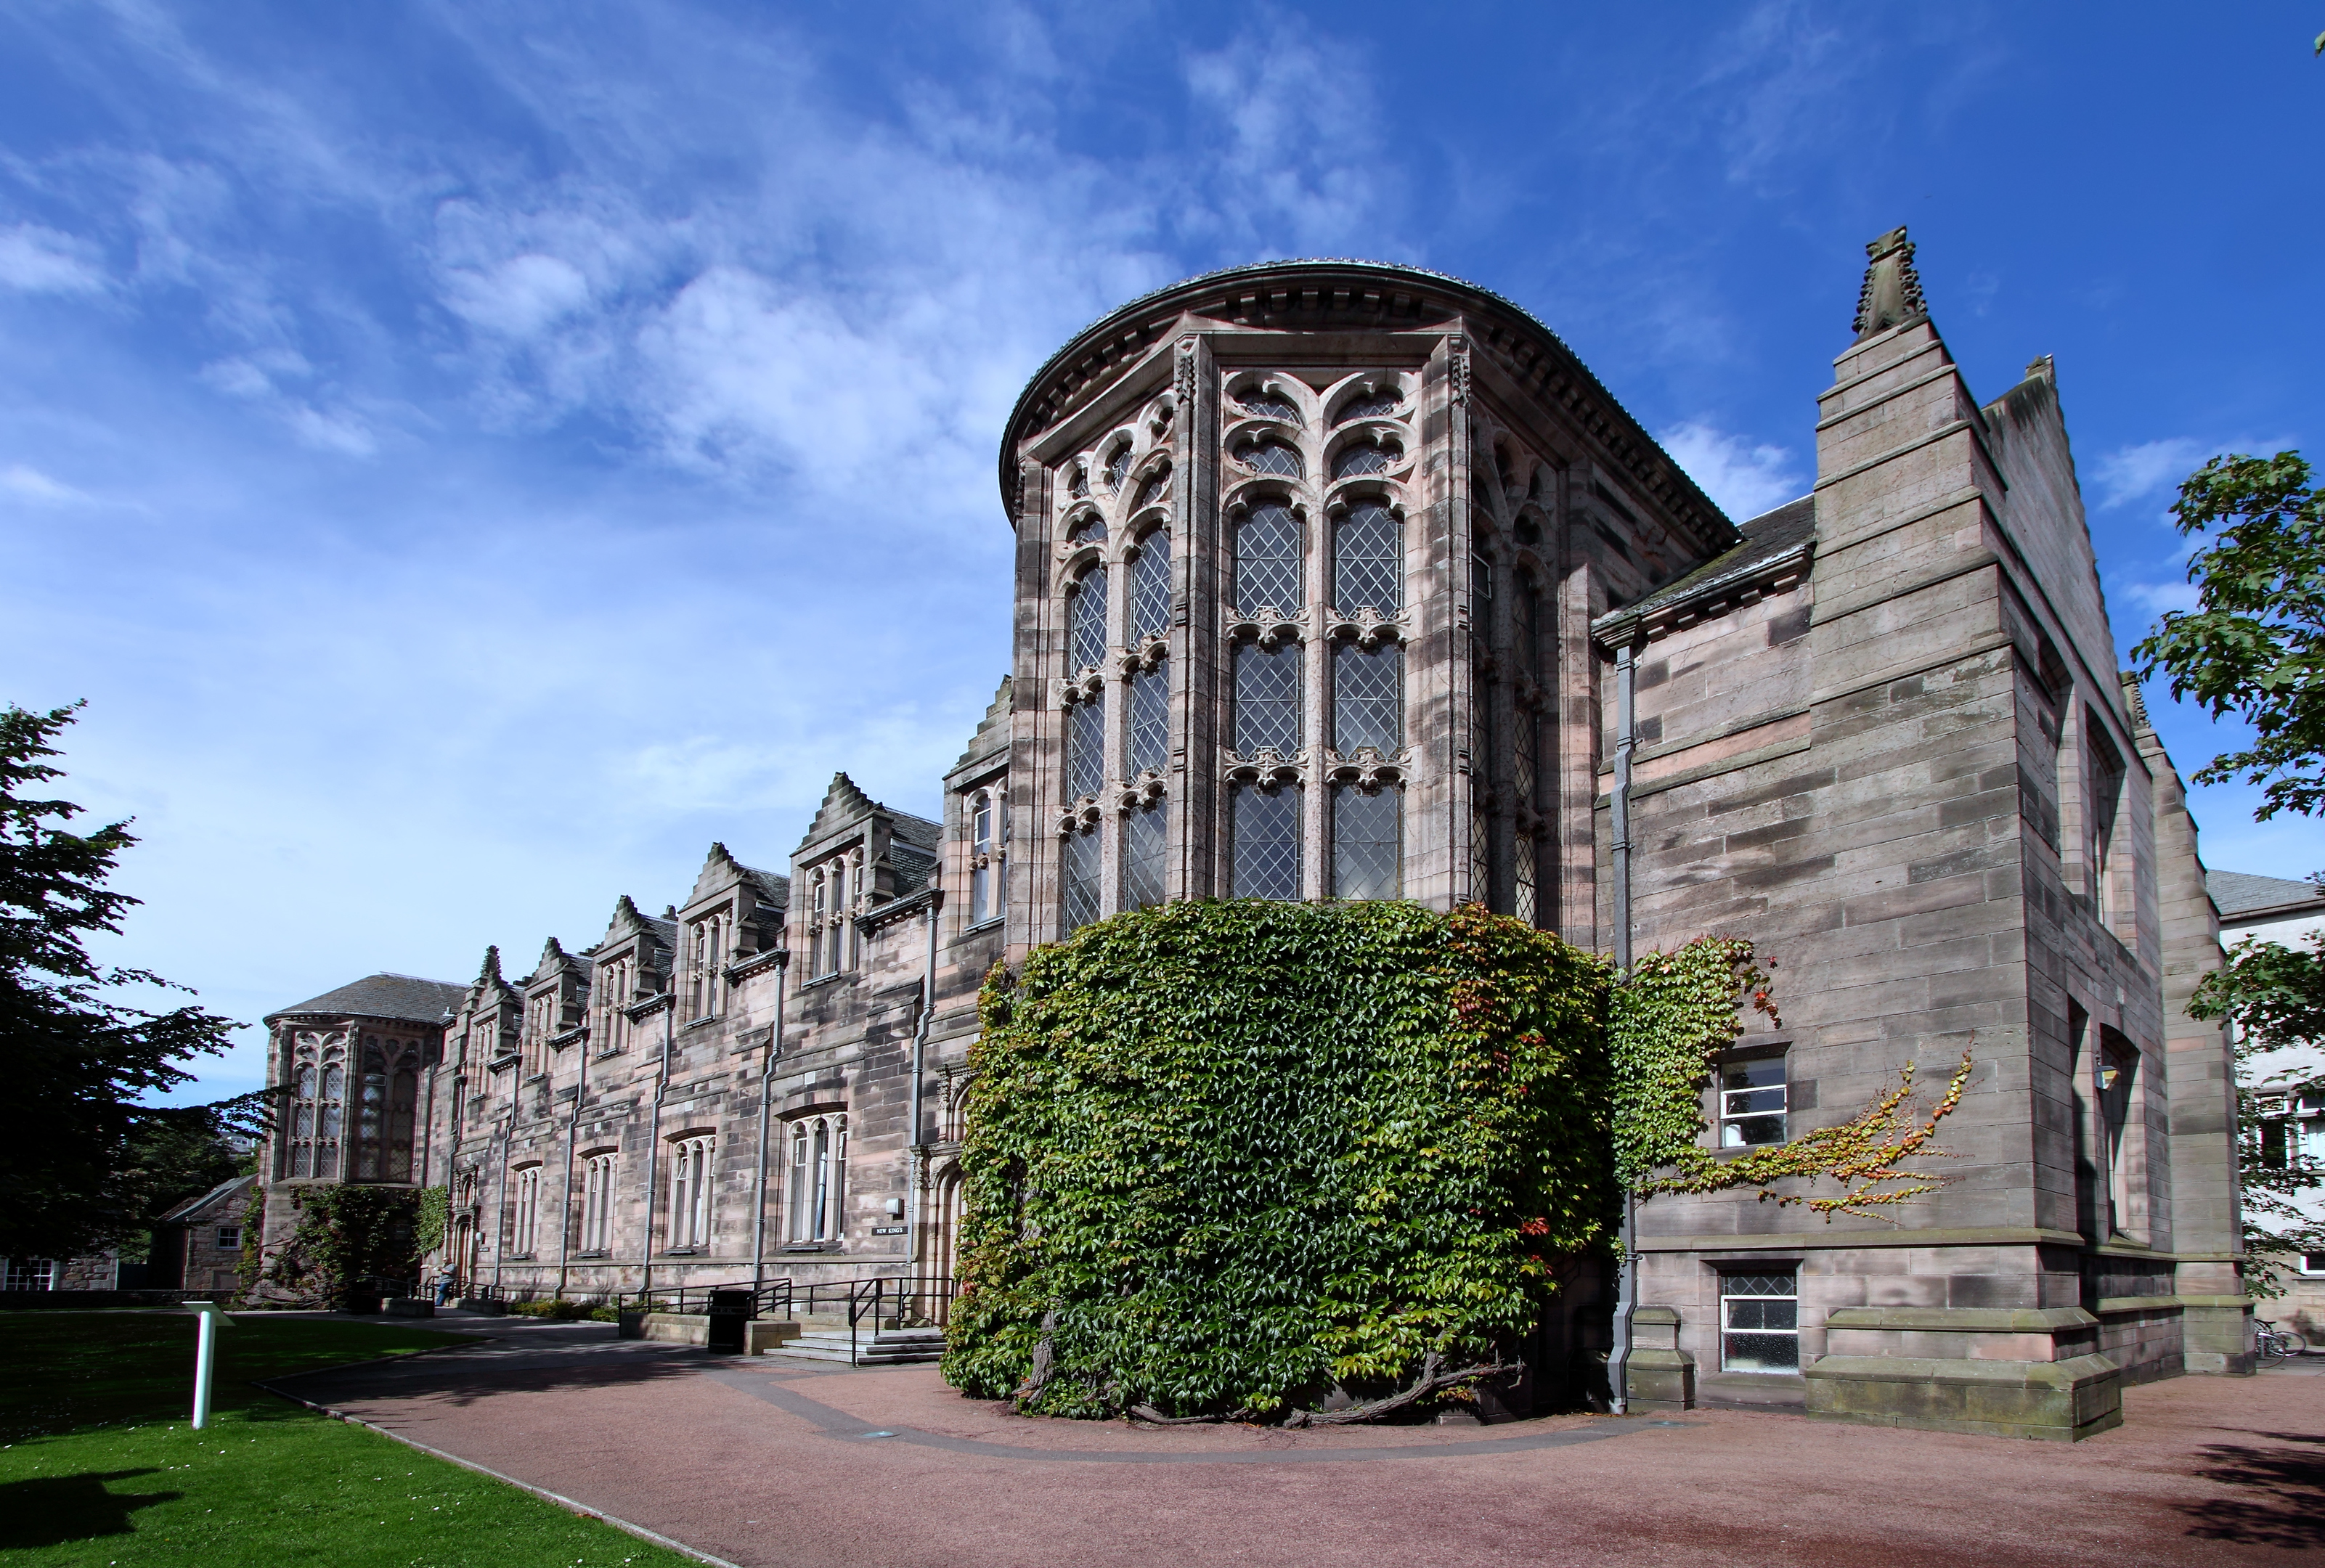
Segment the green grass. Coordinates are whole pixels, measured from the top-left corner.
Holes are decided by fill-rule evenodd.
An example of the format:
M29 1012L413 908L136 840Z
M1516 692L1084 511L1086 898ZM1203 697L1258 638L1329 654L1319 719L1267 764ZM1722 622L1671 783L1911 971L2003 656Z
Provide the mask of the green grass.
M190 1314L44 1312L0 1317L9 1355L0 1393L0 1551L10 1568L327 1564L338 1568L681 1568L690 1560L356 1426L325 1418L249 1386L253 1379L459 1342L456 1335L357 1322L245 1316L220 1333L212 1421L199 1434L187 1425L195 1330Z

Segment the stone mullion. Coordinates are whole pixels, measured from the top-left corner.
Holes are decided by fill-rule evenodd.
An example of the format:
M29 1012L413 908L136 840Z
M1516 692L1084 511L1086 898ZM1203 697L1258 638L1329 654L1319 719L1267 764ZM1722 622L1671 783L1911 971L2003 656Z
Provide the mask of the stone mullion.
M1449 748L1453 761L1442 808L1447 820L1447 901L1485 900L1489 890L1473 887L1475 805L1484 775L1485 761L1477 755L1477 699L1473 647L1478 630L1474 626L1473 535L1470 485L1472 461L1468 390L1468 351L1465 336L1458 331L1445 338L1443 510L1450 623L1444 668L1450 699Z
M1210 829L1219 812L1218 698L1219 650L1215 633L1217 589L1218 374L1205 338L1190 336L1177 345L1172 509L1172 603L1169 630L1169 716L1171 752L1167 826L1166 899L1209 897L1218 890L1216 848L1222 835Z
M1322 458L1325 437L1320 400L1315 416L1300 444L1308 490L1303 527L1305 548L1301 563L1304 604L1303 612L1301 739L1307 756L1301 801L1302 897L1313 899L1330 896L1327 789L1323 768L1331 696L1329 647L1322 632L1329 598L1329 530L1320 501L1325 486Z
M1121 909L1124 814L1121 807L1122 782L1128 778L1127 745L1128 677L1124 673L1130 641L1128 604L1130 563L1124 547L1127 525L1118 522L1109 530L1107 623L1111 632L1101 687L1104 719L1103 779L1100 785L1101 834L1099 911L1102 918Z
M1063 657L1050 567L1053 476L1044 465L1028 458L1020 464L1015 645L1020 652L1013 679L1014 706L1009 770L1011 808L1005 815L1004 879L1006 946L1017 954L1056 936L1060 845L1055 832L1062 776L1062 731L1054 693Z
M1561 466L1556 478L1552 527L1556 537L1557 575L1551 602L1556 643L1552 743L1558 830L1552 862L1557 888L1557 928L1567 941L1591 951L1598 948L1596 837L1594 810L1599 727L1596 653L1589 634L1591 600L1587 553L1574 548L1570 466Z

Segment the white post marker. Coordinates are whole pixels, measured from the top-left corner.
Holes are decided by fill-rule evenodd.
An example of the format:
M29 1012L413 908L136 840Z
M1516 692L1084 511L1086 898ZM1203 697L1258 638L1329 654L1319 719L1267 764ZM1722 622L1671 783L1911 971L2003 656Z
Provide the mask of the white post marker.
M209 1412L215 1357L215 1330L219 1326L234 1327L231 1317L216 1303L190 1301L182 1304L198 1316L197 1358L192 1403L191 1428L199 1431L206 1425Z

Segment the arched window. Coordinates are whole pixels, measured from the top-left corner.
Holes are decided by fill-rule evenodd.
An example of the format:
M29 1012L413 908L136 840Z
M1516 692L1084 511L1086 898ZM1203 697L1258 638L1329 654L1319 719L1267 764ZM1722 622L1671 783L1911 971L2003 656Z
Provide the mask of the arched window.
M971 798L968 804L970 863L970 926L979 926L994 918L997 912L995 890L999 867L995 862L995 816L993 798L989 791L979 790Z
M536 1247L542 1168L538 1164L526 1167L514 1173L511 1222L512 1252L518 1258L529 1259L534 1254Z
M1237 785L1233 796L1233 897L1295 900L1301 899L1302 876L1301 789L1289 783L1271 789L1254 784Z
M809 937L810 961L810 978L818 978L829 972L827 966L828 945L824 938L825 928L830 918L829 880L825 869L818 868L811 877L811 907Z
M1142 483L1131 509L1134 512L1143 510L1158 498L1168 483L1170 469L1165 466L1152 471Z
M1302 422L1298 407L1286 397L1272 389L1254 388L1237 393L1236 401L1247 414L1254 417L1274 420L1298 428Z
M1298 452L1283 441L1263 439L1239 447L1234 454L1237 460L1255 474L1270 476L1297 478L1302 475L1304 467Z
M1153 668L1135 670L1128 682L1128 746L1127 772L1134 778L1144 771L1164 772L1168 762L1168 668L1166 660L1158 660Z
M1385 786L1370 794L1351 784L1336 787L1332 797L1333 895L1343 899L1392 899L1399 895L1401 862L1401 793L1394 786Z
M1394 616L1402 610L1403 565L1402 530L1396 515L1376 501L1360 502L1333 521L1333 606L1347 613L1367 608L1383 616Z
M414 1065L400 1065L392 1075L389 1092L385 1179L392 1182L408 1182L413 1179L414 1141L418 1078ZM415 1059L414 1056L406 1056L407 1063Z
M1166 805L1162 799L1153 799L1125 814L1124 825L1122 903L1125 909L1144 909L1164 902L1166 881Z
M616 1154L608 1152L588 1157L584 1163L584 1204L581 1223L581 1254L606 1254L611 1251L611 1221Z
M1396 412L1401 401L1400 396L1394 385L1375 391L1360 392L1341 405L1335 417L1335 423L1343 423L1360 419L1387 417Z
M314 1140L318 1119L318 1067L309 1063L297 1069L291 1121L292 1140L287 1174L294 1178L314 1176Z
M1251 757L1265 748L1287 756L1300 748L1301 650L1296 645L1283 642L1268 648L1254 642L1237 643L1233 653L1235 696L1235 750Z
M632 1000L632 961L626 956L607 964L598 974L599 1052L609 1052L622 1050L626 1043L626 1017L622 1009Z
M1067 793L1070 800L1098 796L1105 780L1105 711L1098 699L1084 699L1067 709Z
M844 1115L811 1117L793 1123L791 1139L789 1241L794 1244L826 1242L839 1238L843 1232L847 1120Z
M1357 441L1342 448L1333 458L1331 475L1334 480L1385 473L1400 454L1400 449L1393 444L1376 444Z
M1070 545L1077 546L1104 543L1108 536L1108 531L1103 521L1095 515L1085 515L1074 522L1069 532L1068 540Z
M711 1235L713 1139L707 1136L675 1139L672 1148L672 1183L670 1197L670 1250L699 1250L708 1245Z
M1261 505L1242 519L1236 531L1236 603L1238 612L1251 615L1269 608L1290 613L1303 608L1301 526L1288 507L1277 502Z
M1065 836L1061 853L1061 915L1064 930L1070 932L1098 918L1101 912L1102 846L1096 827L1079 826Z
M1107 485L1110 490L1118 492L1127 474L1132 460L1132 447L1129 441L1124 440L1114 448L1107 462L1106 470Z
M1389 641L1369 650L1354 642L1342 642L1333 649L1333 745L1344 757L1367 746L1387 755L1402 748L1402 646Z
M1107 569L1101 564L1087 570L1071 589L1069 612L1070 670L1096 668L1103 664L1107 645Z
M1168 530L1157 527L1139 540L1138 553L1130 565L1129 605L1132 643L1168 635L1171 594L1171 543Z

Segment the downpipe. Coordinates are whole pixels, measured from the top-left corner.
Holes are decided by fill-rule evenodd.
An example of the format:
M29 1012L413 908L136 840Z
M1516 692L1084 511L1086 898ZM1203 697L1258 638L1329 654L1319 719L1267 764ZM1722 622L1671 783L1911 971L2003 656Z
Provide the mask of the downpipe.
M788 948L778 951L774 1014L768 1047L763 1063L759 1088L758 1141L753 1241L755 1293L764 1288L764 1246L770 1156L772 1079L782 1051L788 955Z
M942 889L934 880L940 872L933 874L928 913L928 946L922 1001L912 1047L910 1102L911 1144L907 1165L906 1276L915 1277L922 1259L922 1193L925 1185L924 1086L926 1049L932 1029Z
M1610 830L1613 886L1611 891L1614 955L1618 980L1627 979L1632 963L1631 858L1630 803L1632 761L1636 742L1635 649L1628 641L1616 651L1616 730L1610 801ZM1636 1194L1625 1183L1612 1342L1607 1364L1610 1413L1622 1416L1627 1410L1627 1363L1633 1346L1633 1319L1636 1305Z
M641 1299L642 1306L651 1287L652 1246L655 1220L660 1131L674 1039L675 992L674 984L676 957L674 954L672 982L666 989L664 1012L665 1024L660 1071L653 1099L645 1184L644 1227L641 1259Z

